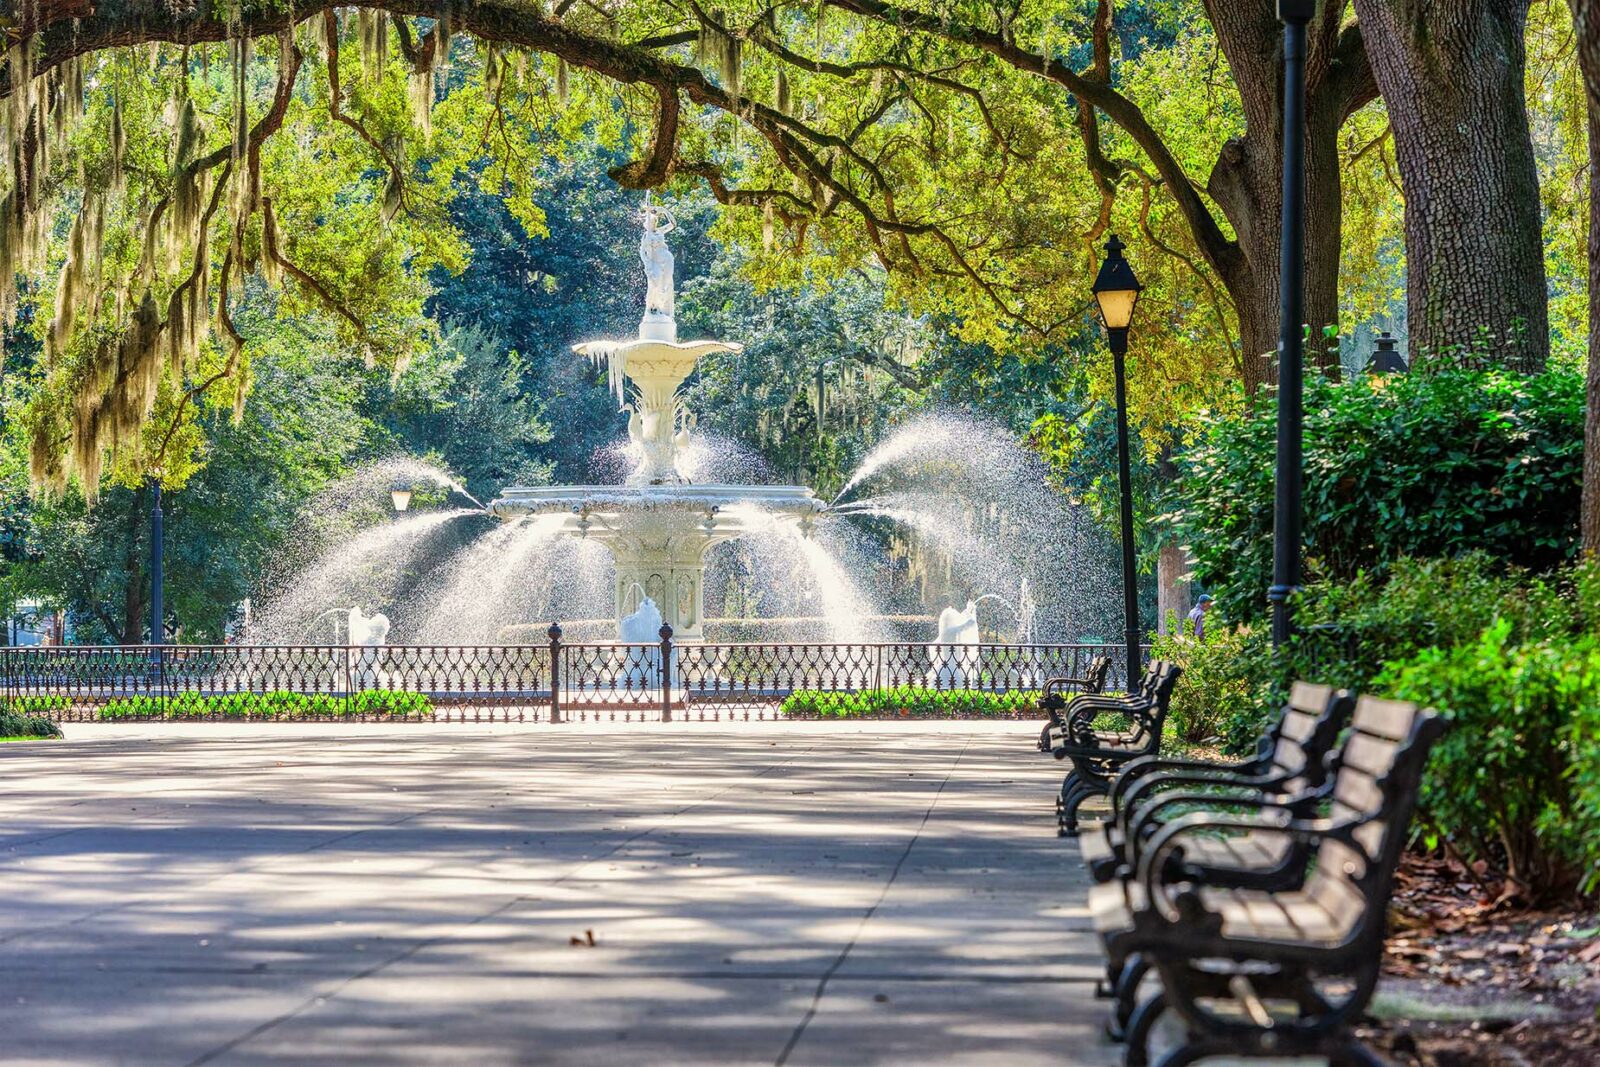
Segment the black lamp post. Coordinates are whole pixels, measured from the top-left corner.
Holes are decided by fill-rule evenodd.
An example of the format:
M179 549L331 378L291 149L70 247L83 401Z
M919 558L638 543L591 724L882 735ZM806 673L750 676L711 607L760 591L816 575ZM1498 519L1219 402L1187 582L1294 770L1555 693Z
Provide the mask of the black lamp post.
M150 645L157 646L163 644L164 632L164 601L163 592L164 580L163 565L164 517L162 507L162 490L161 479L159 474L152 479L153 501L151 513L151 604Z
M1304 61L1307 24L1315 14L1316 0L1277 0L1278 16L1284 27L1283 168L1280 268L1280 335L1278 349L1278 409L1273 583L1267 593L1272 606L1272 640L1275 648L1287 642L1292 632L1291 597L1300 584L1302 505L1304 198Z
M1117 419L1123 577L1125 599L1126 683L1130 690L1140 671L1140 627L1139 622L1125 374L1125 358L1129 328L1142 287L1123 253L1125 247L1118 236L1112 235L1106 245L1106 255L1093 286L1100 317L1107 334L1109 348L1113 354Z

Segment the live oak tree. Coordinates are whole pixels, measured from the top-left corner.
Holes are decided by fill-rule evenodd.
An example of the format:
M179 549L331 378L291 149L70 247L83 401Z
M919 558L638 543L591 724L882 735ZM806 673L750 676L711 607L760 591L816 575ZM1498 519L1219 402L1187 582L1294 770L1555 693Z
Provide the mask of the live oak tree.
M1270 379L1276 332L1282 54L1273 0L1190 0L1160 7L1094 1L1027 4L950 0L817 0L791 5L548 0L381 0L350 8L276 0L30 0L17 8L1 79L0 311L15 306L9 281L20 272L51 367L46 400L34 408L34 477L46 485L96 481L106 459L129 476L169 465L168 447L129 448L165 394L176 419L221 391L243 400L252 344L233 322L244 277L261 278L293 312L318 307L377 362L403 364L429 328L419 312L431 267L459 268L465 250L443 216L453 178L470 171L537 234L530 160L574 138L598 138L633 153L611 176L628 188L702 182L728 207L722 231L761 251L749 274L766 285L876 259L891 275L891 297L950 322L960 342L1057 352L1090 332L1084 286L1101 238L1115 226L1145 239L1151 345L1141 345L1134 403L1160 426L1230 377L1250 388ZM1344 171L1392 151L1421 219L1430 195L1460 198L1425 160L1435 141L1411 133L1432 115L1478 121L1471 102L1490 92L1501 116L1516 119L1519 0L1493 0L1463 38L1419 44L1405 13L1483 8L1480 4L1327 0L1309 29L1307 324L1315 331L1339 321L1341 252L1348 256ZM1469 328L1536 338L1544 321L1527 270L1510 290L1455 282L1476 275L1445 226L1417 223L1407 233L1418 340L1443 347ZM1430 97L1396 119L1393 142L1368 120L1381 73L1398 99L1407 58L1465 64L1463 87L1429 83ZM1493 214L1525 187L1526 168L1518 155L1488 192ZM1441 320L1417 294L1449 285L1460 302ZM1143 51L1129 23L1167 33L1171 48ZM1494 145L1517 148L1513 120ZM1537 338L1513 362L1537 364Z
M813 250L848 265L870 255L894 272L898 295L926 310L953 312L966 340L1045 344L1084 330L1084 271L1111 225L1138 228L1171 259L1148 269L1181 346L1227 352L1247 387L1266 379L1276 323L1278 69L1270 0L1206 5L1236 93L1243 133L1221 145L1202 190L1192 145L1162 135L1140 104L1116 87L1112 5L1027 11L960 2L909 8L865 0L729 11L666 5L385 2L347 11L268 0L175 5L162 0L38 0L19 9L3 74L7 187L0 237L0 308L16 306L9 279L55 275L35 288L56 401L36 411L34 477L53 486L72 474L92 490L108 457L114 467L166 388L181 411L214 390L247 391L249 349L231 314L245 276L259 276L292 303L321 305L380 361L404 361L422 327L391 290L423 275L418 258L446 265L461 254L437 219L447 177L487 154L483 180L526 206L527 146L543 137L608 136L639 151L612 176L631 188L701 180L726 204L742 208L772 255L767 280L801 269ZM1313 161L1310 315L1314 327L1336 321L1340 202L1337 130L1374 92L1357 29L1340 3L1328 5L1312 36L1310 149ZM448 69L457 33L476 38L471 85ZM76 215L57 270L49 228ZM1190 369L1190 380L1216 378L1215 356ZM1081 71L1068 62L1079 37L1091 56ZM437 128L438 81L454 82ZM162 450L123 466L163 466ZM579 70L599 76L599 85L573 87Z

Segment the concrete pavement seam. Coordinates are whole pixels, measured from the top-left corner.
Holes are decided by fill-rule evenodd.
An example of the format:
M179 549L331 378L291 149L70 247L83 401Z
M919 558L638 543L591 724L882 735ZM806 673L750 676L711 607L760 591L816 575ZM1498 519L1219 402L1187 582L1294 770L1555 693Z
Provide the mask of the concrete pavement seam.
M776 1059L774 1067L783 1067L817 1014L820 1003L832 978L846 961L866 926L888 895L927 824L945 788L971 743L970 737L947 770L915 831L899 857L877 900L864 913L850 939L818 982L810 1005Z

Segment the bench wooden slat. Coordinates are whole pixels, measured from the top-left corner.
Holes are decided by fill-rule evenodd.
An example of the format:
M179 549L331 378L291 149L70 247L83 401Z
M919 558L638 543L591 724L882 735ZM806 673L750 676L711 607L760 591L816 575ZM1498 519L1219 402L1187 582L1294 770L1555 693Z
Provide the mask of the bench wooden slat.
M1403 741L1408 737L1417 714L1417 706L1411 703L1363 696L1358 700L1352 721L1358 730L1395 741Z

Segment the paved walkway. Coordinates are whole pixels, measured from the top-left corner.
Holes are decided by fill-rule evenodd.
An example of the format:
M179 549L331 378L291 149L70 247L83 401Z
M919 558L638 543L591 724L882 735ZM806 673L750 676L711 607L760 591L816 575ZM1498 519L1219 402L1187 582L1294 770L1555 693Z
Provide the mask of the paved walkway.
M1097 1035L1103 1011L1089 990L1098 962L1082 908L1085 880L1073 851L1054 836L1049 799L1061 770L1030 749L1035 728L1026 723L782 724L487 727L421 726L75 726L64 744L0 745L0 1058L6 1064L557 1065L1109 1065L1117 1059Z

